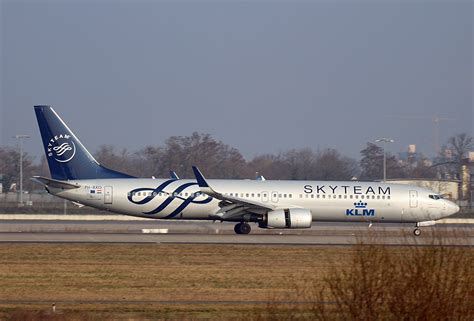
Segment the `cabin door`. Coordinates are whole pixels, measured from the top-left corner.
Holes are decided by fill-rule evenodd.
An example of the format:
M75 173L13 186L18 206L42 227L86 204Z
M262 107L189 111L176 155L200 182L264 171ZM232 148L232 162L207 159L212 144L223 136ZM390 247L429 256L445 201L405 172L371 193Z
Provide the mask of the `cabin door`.
M410 190L409 193L410 193L409 196L410 208L414 208L418 207L418 192L414 190Z
M113 200L113 187L111 186L105 186L104 189L104 204L112 204Z

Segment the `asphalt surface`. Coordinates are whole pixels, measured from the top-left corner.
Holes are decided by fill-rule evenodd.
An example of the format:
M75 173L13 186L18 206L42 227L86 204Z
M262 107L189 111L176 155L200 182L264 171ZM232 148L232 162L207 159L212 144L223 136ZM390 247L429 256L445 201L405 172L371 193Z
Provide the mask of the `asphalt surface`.
M105 221L41 221L37 220L25 221L5 220L0 222L0 243L141 243L164 244L250 244L273 245L351 245L359 242L375 244L400 245L436 245L440 240L445 244L460 246L474 246L474 224L447 224L422 228L422 235L418 237L413 236L413 224L375 224L369 228L368 224L348 223L316 223L311 229L299 230L275 230L259 229L256 225L252 225L252 232L248 235L236 235L233 231L234 224L228 223L219 223L184 221L135 221L127 222Z

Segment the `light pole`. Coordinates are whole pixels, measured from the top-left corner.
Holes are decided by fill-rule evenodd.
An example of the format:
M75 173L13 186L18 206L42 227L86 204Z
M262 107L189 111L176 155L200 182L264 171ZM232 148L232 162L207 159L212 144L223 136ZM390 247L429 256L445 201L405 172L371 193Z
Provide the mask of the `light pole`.
M381 139L376 139L376 142L380 142L383 143L383 180L385 183L386 179L386 149L385 144L388 143L393 143L394 141L393 139L387 138L379 138Z
M31 136L27 135L15 135L14 138L19 139L20 159L20 194L19 205L22 206L23 206L23 140L28 138Z

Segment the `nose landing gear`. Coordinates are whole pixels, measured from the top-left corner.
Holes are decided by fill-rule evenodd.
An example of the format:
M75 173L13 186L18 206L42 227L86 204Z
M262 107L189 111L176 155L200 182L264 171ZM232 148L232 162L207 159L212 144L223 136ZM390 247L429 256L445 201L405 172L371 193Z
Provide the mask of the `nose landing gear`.
M246 222L243 222L239 223L234 226L234 230L236 234L249 234L251 230L251 226L247 223Z

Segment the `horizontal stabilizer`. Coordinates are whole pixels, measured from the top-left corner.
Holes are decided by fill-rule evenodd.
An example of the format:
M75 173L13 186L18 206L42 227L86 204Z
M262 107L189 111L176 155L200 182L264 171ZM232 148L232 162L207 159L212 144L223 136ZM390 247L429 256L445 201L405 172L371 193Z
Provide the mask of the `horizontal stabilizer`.
M78 183L74 184L62 181L44 177L38 176L34 176L34 177L30 179L44 186L57 188L66 189L72 189L79 188L81 187Z

